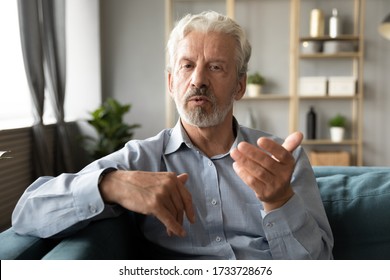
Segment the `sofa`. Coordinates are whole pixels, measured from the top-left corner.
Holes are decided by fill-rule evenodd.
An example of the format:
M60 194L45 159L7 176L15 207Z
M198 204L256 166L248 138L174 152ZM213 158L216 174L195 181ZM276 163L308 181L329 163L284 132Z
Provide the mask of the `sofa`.
M333 254L335 259L390 259L390 168L384 167L348 167L313 167L322 199L334 236L334 247ZM153 254L145 253L154 251L139 232L129 227L128 219L133 217L127 212L116 218L102 220L94 222L70 237L42 239L34 237L17 235L11 228L0 234L0 259L104 259L153 259Z

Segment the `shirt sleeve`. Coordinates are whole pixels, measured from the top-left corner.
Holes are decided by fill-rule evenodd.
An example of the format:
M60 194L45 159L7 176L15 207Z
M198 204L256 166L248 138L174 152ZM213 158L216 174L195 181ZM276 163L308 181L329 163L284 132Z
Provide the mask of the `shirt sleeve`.
M118 216L123 210L118 206L105 204L100 194L98 186L100 174L112 170L143 170L147 171L158 170L161 162L161 153L167 131L163 131L156 136L142 142L134 140L128 142L122 149L91 163L77 173L64 173L56 177L40 177L28 187L18 202L12 214L12 225L14 230L20 234L42 237L49 237L63 235L68 235L85 226L93 220Z
M263 221L263 227L274 259L332 259L333 237L332 233L320 195L313 171L305 154L300 151L291 183L295 194L287 203L280 208L266 213L262 211Z
M116 208L105 204L102 199L98 187L98 183L99 177L107 168L89 171L88 168L82 172L74 174L62 174L57 177L40 177L26 189L15 208L12 217L13 228L17 233L45 238L59 233L74 226L74 230L79 229L81 225L86 226L90 220L99 218L99 214L105 217L115 216L119 214ZM68 234L72 233L72 230L67 230Z

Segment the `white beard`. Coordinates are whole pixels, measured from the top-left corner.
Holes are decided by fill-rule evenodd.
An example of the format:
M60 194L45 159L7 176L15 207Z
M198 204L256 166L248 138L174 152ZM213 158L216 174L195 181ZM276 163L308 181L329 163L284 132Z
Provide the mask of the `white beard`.
M226 117L228 113L233 107L235 93L231 93L231 99L229 103L222 106L218 106L216 99L214 94L205 88L193 88L188 91L183 97L181 101L178 95L175 95L174 98L178 112L181 118L187 123L194 126L202 128L216 126L223 122ZM189 110L186 106L191 98L195 96L203 96L208 98L211 103L212 107L212 113L207 113L205 109L201 106L197 106L193 109Z

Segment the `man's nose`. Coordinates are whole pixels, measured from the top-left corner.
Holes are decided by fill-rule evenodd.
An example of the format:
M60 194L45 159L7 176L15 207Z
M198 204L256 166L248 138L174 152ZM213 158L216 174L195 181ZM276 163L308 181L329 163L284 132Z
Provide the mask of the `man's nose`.
M207 88L208 86L208 80L206 70L202 67L195 67L195 68L192 74L191 81L191 86L197 88Z

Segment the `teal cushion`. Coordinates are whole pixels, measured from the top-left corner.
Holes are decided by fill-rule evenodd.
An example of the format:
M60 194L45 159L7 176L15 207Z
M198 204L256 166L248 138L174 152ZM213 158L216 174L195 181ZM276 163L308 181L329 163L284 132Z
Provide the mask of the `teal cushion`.
M132 235L129 226L130 224L128 215L122 214L121 216L114 218L99 220L90 224L85 228L73 235L64 239L47 254L42 258L46 260L87 260L110 259L128 259L132 257L129 244L132 240Z
M348 175L342 175L316 174L320 191L325 208L333 233L335 241L333 254L336 259L390 259L390 169L384 169L377 171L374 169L365 169L366 173L354 172Z
M0 233L0 260L13 260L11 259L27 260L40 259L55 246L56 246L59 241L58 240L44 239L28 236L21 236L14 232L12 228Z

